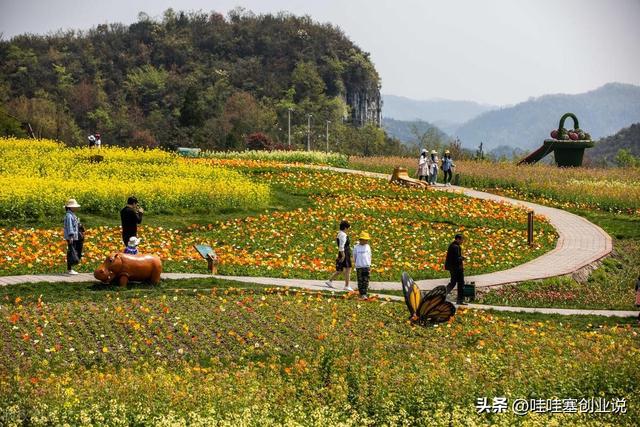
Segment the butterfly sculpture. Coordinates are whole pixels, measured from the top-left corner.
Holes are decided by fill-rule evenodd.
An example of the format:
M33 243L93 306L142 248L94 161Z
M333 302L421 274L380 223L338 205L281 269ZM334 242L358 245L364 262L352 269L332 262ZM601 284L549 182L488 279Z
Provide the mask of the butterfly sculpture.
M412 322L423 323L435 323L446 322L455 314L456 310L455 306L451 303L445 300L447 292L445 286L439 286L429 291L421 291L418 286L406 272L402 272L402 288L406 304L409 310Z

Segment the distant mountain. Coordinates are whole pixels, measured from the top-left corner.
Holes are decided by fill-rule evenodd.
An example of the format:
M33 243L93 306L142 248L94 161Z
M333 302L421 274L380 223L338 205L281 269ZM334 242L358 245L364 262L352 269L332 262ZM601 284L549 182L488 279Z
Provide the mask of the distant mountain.
M472 119L482 113L497 108L497 106L485 105L470 101L457 101L441 99L423 100L417 100L399 96L391 95L383 95L383 117L406 121L410 121L423 120L438 125L442 130L454 131L456 127L465 122Z
M434 128L434 134L443 139L447 138L446 134L436 126L428 122L420 120L408 121L404 121L387 118L382 118L382 126L389 136L395 137L405 144L408 145L412 145L417 143L418 139L414 131L414 129L421 135Z
M549 135L550 131L557 127L560 117L568 111L577 115L581 129L589 132L594 139L612 134L624 127L640 121L640 87L628 84L610 83L595 90L577 95L556 94L534 98L511 107L483 113L458 128L455 134L461 139L463 146L476 148L482 141L487 150L506 145L526 150L536 149ZM565 127L574 125L569 119Z
M585 156L594 163L603 162L612 163L619 149L625 149L635 156L640 158L640 123L636 123L621 130L615 134L599 140L594 147L585 151Z

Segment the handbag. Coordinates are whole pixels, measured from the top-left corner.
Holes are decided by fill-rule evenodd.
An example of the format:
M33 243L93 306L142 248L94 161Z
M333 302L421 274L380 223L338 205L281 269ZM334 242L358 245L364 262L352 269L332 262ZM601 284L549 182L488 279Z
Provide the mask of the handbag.
M85 228L83 225L84 224L79 223L78 226L78 240L82 241L84 240Z

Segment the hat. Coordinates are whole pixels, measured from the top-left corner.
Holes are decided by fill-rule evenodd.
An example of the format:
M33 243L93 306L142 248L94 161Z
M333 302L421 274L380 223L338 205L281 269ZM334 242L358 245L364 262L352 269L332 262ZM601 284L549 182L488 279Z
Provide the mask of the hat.
M140 243L140 239L134 236L133 236L129 239L128 244L128 246L138 246Z
M450 151L449 150L445 150L445 154L450 154Z
M96 137L100 137L100 133L96 133L95 135Z
M432 154L437 154L436 150L432 150L431 153Z
M370 240L370 236L367 231L363 231L359 236L359 240Z
M423 148L421 151L421 153L427 153L428 151L428 150Z
M67 208L79 208L80 206L75 199L72 198L68 200L64 207Z

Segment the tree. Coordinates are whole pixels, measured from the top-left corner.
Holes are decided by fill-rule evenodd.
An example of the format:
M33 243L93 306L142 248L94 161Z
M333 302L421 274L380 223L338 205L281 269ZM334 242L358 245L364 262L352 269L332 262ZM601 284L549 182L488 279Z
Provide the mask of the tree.
M615 162L618 166L623 167L640 167L640 159L632 155L628 150L624 149L619 149L615 157Z
M298 62L291 76L291 81L293 89L295 90L294 101L298 103L304 100L317 101L323 94L325 90L325 84L314 65L308 62Z
M202 126L204 119L204 105L200 97L198 89L194 86L190 86L183 97L183 104L180 110L180 114L179 121L181 126Z

